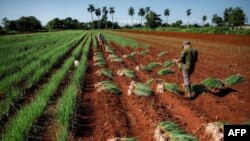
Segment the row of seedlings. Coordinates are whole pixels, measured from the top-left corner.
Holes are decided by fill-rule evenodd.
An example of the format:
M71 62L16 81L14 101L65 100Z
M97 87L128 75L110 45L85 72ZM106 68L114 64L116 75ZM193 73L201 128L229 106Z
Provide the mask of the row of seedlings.
M80 88L80 85L81 81L84 81L87 67L88 67L87 64L90 48L91 42L91 34L88 34L87 39L86 37L84 43L83 47L82 56L80 60L79 61L79 65L77 65L77 69L75 71L70 85L64 90L63 95L60 99L57 105L56 112L56 119L55 119L58 123L58 128L56 136L57 140L62 141L66 141L68 138L70 131L70 120L72 119L76 105L76 100L77 94Z

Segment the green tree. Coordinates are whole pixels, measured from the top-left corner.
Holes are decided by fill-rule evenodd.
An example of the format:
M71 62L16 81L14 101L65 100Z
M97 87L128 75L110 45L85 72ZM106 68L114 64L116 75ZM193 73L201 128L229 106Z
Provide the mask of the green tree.
M130 15L132 18L132 25L134 25L133 16L135 12L133 7L130 7L128 10L129 17Z
M106 6L105 5L102 9L103 16L102 17L102 21L105 22L105 29L107 29L107 25L108 17L107 18L108 11Z
M175 27L180 27L183 22L181 21L183 20L178 20L174 23L172 23L172 26Z
M218 26L223 26L223 21L222 17L220 17L216 14L214 14L212 19L212 23L216 24Z
M112 20L112 30L114 28L113 25L113 15L115 12L114 7L110 7L110 9L109 13L111 14Z
M87 11L91 13L92 23L92 30L94 28L93 17L92 11L93 13L95 10L95 8L93 4L89 4L89 8L88 6Z
M140 17L141 15L141 26L142 24L142 20L145 15L145 11L144 8L140 8L138 14Z
M202 18L202 19L204 23L204 26L207 19L207 16L205 14Z
M224 14L224 21L227 26L232 28L232 29L236 28L237 30L237 27L242 26L243 26L246 20L246 16L243 10L239 7L234 8L230 7L231 8L226 9L228 8L225 9Z
M150 6L149 8L147 5L145 9L146 15L148 15L148 14L151 10Z
M161 25L161 21L162 21L160 18L161 15L156 14L154 11L150 11L148 15L146 17L147 23L146 21L146 26L151 28L155 28Z
M164 14L167 18L167 25L168 23L168 16L170 15L170 11L167 7L167 9L165 9Z
M188 17L188 21L187 28L189 28L189 17L191 14L191 9L187 9L186 14Z
M18 31L24 32L29 31L37 31L41 29L42 29L42 27L41 23L36 17L32 16L27 17L23 16L19 18L16 22L17 27Z
M98 26L100 30L100 20L101 10L102 9L99 8L95 9L95 13L98 18Z

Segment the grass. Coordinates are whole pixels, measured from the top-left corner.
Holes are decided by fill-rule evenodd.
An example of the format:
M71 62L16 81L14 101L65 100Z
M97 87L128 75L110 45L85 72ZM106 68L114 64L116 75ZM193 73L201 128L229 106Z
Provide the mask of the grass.
M161 57L167 54L167 52L165 51L163 51L159 53L158 52L157 57Z
M174 62L169 60L170 61L165 61L163 64L164 67L169 68L174 65Z
M171 70L167 68L164 68L158 71L158 75L163 75L171 74L175 73Z
M202 84L208 88L209 89L222 88L224 84L223 83L221 80L211 77L209 77L207 78L200 83Z
M103 81L99 82L100 86L101 86L105 89L103 89L104 91L113 93L117 95L120 95L121 91L120 90L117 86L117 85L114 84L116 83L107 80L105 81Z
M137 96L145 96L148 97L146 96L151 96L152 92L152 90L147 84L141 83L137 83L136 82L135 87L133 91Z
M177 84L171 83L164 83L164 88L169 91L177 94L181 94L181 91Z
M126 68L122 68L121 71L125 76L131 79L135 77L135 75L134 71L131 70Z
M234 75L229 77L224 80L225 84L228 86L232 86L240 83L244 81L245 79L245 77L240 75L241 74L236 74L238 75Z
M197 141L196 137L192 135L188 134L175 123L170 121L162 121L164 122L160 122L159 126L158 124L158 128L160 128L163 132L164 130L165 135L170 138L170 141Z
M109 69L100 69L95 72L102 74L100 75L106 76L110 78L114 77L113 76L112 71Z

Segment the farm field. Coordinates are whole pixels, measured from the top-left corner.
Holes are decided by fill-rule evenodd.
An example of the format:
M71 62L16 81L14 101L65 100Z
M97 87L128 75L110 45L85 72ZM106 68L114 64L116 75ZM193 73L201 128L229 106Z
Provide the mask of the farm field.
M250 81L250 35L223 35L188 33L132 31L127 30L107 31L101 31L107 40L105 50L100 50L97 40L98 31L87 31L77 30L75 31L66 31L42 33L0 36L0 140L8 141L31 140L61 141L72 140L101 141L108 140L135 141L133 140L151 141L170 138L177 141L188 140L213 141L217 136L208 131L208 123L229 124L250 124ZM178 57L181 51L180 46L184 40L190 40L192 44L199 52L199 58L196 69L192 77L192 82L196 93L193 99L183 99L182 73L171 60ZM203 81L210 77L225 81L225 85L214 92ZM235 85L229 85L228 77L236 75L245 77L243 82ZM157 92L158 81L164 81L164 93ZM132 91L129 91L131 84L135 81ZM75 66L76 59L80 63ZM140 64L141 70L137 70Z

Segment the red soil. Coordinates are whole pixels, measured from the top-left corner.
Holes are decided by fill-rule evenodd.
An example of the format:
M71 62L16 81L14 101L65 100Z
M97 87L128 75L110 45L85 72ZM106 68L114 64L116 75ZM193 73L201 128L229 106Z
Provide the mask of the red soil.
M219 94L215 95L208 93L200 95L192 101L187 102L206 114L206 116L215 121L225 121L234 124L239 124L244 122L249 121L250 117L250 98L248 90L250 85L249 81L250 77L250 73L249 68L250 68L249 59L250 36L232 35L224 35L202 34L180 33L149 32L142 35L141 34L145 32L140 32L136 33L133 30L133 33L119 32L115 32L113 33L136 39L137 41L149 44L152 48L150 50L152 55L157 55L161 51L166 51L170 52L163 58L168 61L174 57L178 57L179 51L181 50L174 46L181 45L183 38L191 40L193 44L199 51L199 61L195 72L192 77L193 82L199 82L210 76L219 77L217 78L223 79L231 75L239 73L244 76L246 76L246 80L244 83L234 86ZM178 73L164 79L167 81L177 83L182 83L182 77L180 72L176 71ZM148 58L148 62L151 62L155 60L154 58ZM229 43L232 45L228 46L224 43ZM192 39L196 36L196 40ZM174 36L176 38L171 38Z

